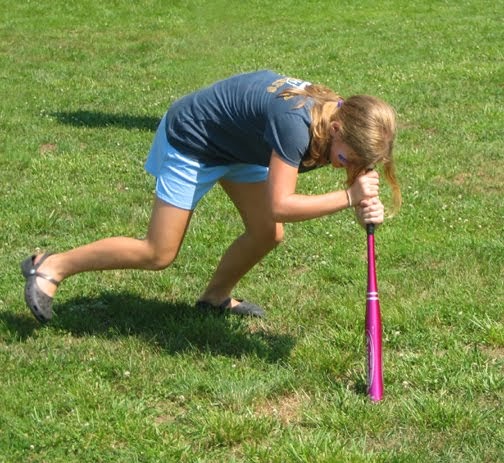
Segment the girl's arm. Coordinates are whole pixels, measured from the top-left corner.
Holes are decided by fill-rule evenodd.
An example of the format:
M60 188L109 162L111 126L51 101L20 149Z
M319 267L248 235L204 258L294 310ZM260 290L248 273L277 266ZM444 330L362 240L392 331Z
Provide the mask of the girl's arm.
M269 168L268 184L271 203L271 211L274 221L283 223L306 220L330 214L349 207L347 193L343 190L335 191L318 195L303 195L295 193L298 172L297 168L289 165L273 150ZM378 174L374 171L360 177L349 189L353 205L357 204L365 197L375 197L378 193ZM363 181L362 177L367 177Z

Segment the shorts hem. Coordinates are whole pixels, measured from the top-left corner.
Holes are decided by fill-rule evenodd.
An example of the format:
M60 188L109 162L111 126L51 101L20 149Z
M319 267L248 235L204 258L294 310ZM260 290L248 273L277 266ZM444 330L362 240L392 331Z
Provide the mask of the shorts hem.
M177 208L180 209L188 211L192 211L196 208L196 204L194 204L190 206L188 206L184 204L177 203L167 197L160 194L156 191L155 197L169 205Z

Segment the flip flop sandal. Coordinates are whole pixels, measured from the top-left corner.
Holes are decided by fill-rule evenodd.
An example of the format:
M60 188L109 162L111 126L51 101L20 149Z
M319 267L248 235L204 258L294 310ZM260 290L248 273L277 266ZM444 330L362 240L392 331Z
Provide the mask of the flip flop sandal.
M205 301L196 301L196 308L203 313L208 313L208 311L217 314L228 314L228 313L241 316L249 316L263 318L266 316L265 311L260 307L252 303L239 299L238 298L239 304L234 307L229 307L232 298L228 298L219 305L215 306Z
M45 253L40 259L37 264L33 264L36 257L37 256L33 255L24 260L21 264L21 271L26 280L24 291L25 301L27 305L37 320L42 323L49 321L52 317L52 304L53 298L44 293L37 284L36 279L38 277L42 278L58 286L60 282L48 275L38 271L39 266L53 253Z

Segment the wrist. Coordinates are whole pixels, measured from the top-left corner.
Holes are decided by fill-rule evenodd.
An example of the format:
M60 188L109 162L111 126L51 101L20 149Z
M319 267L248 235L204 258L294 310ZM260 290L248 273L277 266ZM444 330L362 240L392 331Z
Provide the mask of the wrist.
M350 189L346 189L345 191L348 203L348 207L352 207L353 206L352 197L350 191Z

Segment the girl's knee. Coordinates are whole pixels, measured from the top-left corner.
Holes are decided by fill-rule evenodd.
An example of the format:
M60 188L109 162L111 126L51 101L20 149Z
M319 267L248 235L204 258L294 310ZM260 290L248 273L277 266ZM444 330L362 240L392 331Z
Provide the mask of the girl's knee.
M155 271L160 271L165 269L170 266L175 259L173 258L167 258L159 256L152 259L149 264L149 269Z
M275 245L278 245L282 243L284 239L284 229L283 224L279 223L277 223L275 228L274 241Z
M163 270L170 266L176 258L178 253L177 251L169 250L160 250L152 249L146 266L148 270L158 271Z

